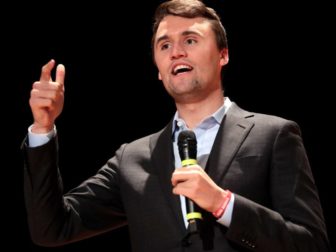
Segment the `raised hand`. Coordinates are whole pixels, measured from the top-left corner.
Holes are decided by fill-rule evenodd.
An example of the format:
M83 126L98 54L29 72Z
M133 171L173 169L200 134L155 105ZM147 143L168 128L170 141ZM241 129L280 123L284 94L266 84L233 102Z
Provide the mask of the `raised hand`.
M32 132L37 133L44 133L48 132L52 130L56 119L61 113L63 108L64 102L64 88L65 68L63 64L59 64L56 69L56 76L54 82L51 77L51 72L55 65L55 61L52 59L46 64L42 67L41 72L40 80L33 83L29 102L33 116L34 120Z

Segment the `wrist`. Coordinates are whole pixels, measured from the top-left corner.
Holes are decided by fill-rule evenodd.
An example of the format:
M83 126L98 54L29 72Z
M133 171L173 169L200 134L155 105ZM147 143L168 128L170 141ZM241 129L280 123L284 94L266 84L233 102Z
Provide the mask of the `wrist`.
M225 193L225 194L222 200L221 204L219 208L213 212L212 213L214 217L218 219L222 217L231 199L231 195L232 193L228 190L224 191Z
M31 132L37 134L45 134L51 132L54 128L54 124L53 124L49 126L40 126L36 123L34 123L31 127Z

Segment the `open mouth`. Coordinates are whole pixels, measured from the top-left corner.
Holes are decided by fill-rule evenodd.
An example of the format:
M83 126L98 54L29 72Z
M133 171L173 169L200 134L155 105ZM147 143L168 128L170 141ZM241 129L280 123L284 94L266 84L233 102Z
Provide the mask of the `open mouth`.
M194 69L190 66L186 65L178 65L176 66L172 69L172 74L176 76L177 75L182 73L189 72Z

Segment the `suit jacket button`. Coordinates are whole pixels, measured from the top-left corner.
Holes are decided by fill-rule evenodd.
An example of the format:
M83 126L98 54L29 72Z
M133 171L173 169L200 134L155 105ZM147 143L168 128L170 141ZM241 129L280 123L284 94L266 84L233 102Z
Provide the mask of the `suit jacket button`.
M182 243L182 246L184 247L188 247L193 243L188 239L184 238L181 243Z

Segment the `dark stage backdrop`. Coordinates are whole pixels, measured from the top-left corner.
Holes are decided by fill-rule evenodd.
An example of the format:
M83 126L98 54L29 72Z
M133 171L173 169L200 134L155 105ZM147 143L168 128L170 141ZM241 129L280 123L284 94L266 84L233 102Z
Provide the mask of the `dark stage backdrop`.
M60 162L66 190L74 187L101 167L121 144L160 130L172 117L175 110L174 104L157 79L157 71L152 62L150 45L152 17L156 6L162 1L141 1L101 3L60 3L55 1L51 3L35 4L14 4L6 8L7 16L1 18L2 36L1 103L4 153L2 186L4 198L2 202L4 239L0 246L9 246L12 250L24 247L26 251L78 251L82 249L101 251L107 247L116 247L115 251L130 251L127 227L83 241L57 248L45 248L34 245L30 240L23 198L22 175L22 159L19 147L32 120L28 102L30 89L33 82L39 78L41 66L52 58L66 66L66 94L64 111L57 121L60 144ZM330 50L331 8L318 1L300 3L291 1L238 1L210 0L205 2L217 9L228 32L230 61L224 72L225 94L243 108L252 111L277 115L299 122L320 195L326 218L330 239L336 236L332 218L335 213L332 178L331 150L327 146L331 139L332 125L328 113L332 100L329 95L330 86L336 82L331 80Z

